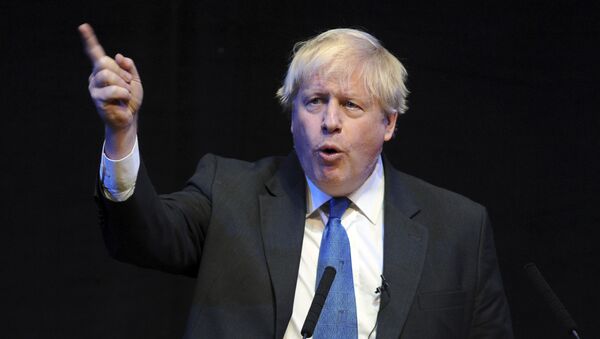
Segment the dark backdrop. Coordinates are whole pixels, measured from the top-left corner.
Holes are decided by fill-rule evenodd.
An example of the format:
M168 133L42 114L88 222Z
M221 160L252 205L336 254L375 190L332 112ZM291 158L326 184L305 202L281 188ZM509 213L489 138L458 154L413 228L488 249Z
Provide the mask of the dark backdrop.
M88 20L95 28L108 53L121 52L135 59L144 84L145 98L140 118L140 147L155 186L163 193L179 189L194 169L196 161L207 152L249 160L273 154L285 154L292 148L287 118L274 98L294 42L330 28L344 26L363 28L381 39L390 51L402 60L409 72L410 110L399 121L398 135L386 148L391 161L404 171L463 194L489 207L494 226L501 268L518 338L562 338L560 327L524 278L522 265L534 260L582 328L583 338L599 337L598 255L600 142L599 94L599 6L576 1L464 6L448 1L428 4L333 1L310 2L202 1L111 1L98 2L5 2L0 3L1 146L1 189L0 336L7 338L171 338L182 335L194 280L144 269L111 260L104 249L92 195L100 154L103 131L87 92L87 80L91 67L80 44L76 26Z

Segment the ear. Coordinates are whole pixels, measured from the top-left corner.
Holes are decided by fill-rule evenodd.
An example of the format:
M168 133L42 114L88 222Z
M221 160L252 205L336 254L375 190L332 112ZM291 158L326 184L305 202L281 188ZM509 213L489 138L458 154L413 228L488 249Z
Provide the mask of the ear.
M290 131L293 135L294 126L295 108L295 106L294 105L291 109L290 116Z
M292 102L290 109L290 117L289 115L290 121L290 131L293 135L294 129L294 122L296 115L296 109L297 111L296 102L297 98L295 98Z
M393 113L386 114L386 118L385 116L384 123L386 124L385 128L384 141L389 141L394 135L397 120L398 116L398 112L394 111Z

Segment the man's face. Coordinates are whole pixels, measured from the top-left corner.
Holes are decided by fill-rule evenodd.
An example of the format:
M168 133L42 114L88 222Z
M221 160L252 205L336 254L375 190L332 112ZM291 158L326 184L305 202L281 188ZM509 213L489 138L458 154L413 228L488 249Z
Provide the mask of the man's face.
M291 129L295 148L304 172L321 190L332 196L346 196L360 187L373 171L384 142L390 140L393 135L397 114L386 116L380 106L367 92L360 78L355 74L347 81L341 82L336 79L325 79L317 75L304 82L300 88L293 104Z

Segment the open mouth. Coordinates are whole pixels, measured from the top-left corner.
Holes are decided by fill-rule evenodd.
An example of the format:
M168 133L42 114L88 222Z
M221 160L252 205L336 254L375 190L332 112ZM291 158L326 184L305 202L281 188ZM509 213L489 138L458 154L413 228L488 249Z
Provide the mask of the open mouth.
M335 149L333 148L322 148L320 151L326 154L335 154L339 152Z
M332 161L336 160L341 156L342 152L337 146L333 145L323 145L318 149L320 157L324 160L328 161Z

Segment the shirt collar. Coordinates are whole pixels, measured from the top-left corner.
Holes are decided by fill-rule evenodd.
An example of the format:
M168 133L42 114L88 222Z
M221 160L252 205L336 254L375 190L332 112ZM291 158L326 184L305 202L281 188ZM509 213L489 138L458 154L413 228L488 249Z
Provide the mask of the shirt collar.
M355 191L348 196L348 197L361 213L365 215L373 225L382 209L384 197L384 171L381 156L379 156L374 170L364 183ZM322 191L306 176L307 184L307 217L313 213L325 203L331 199L331 196Z

